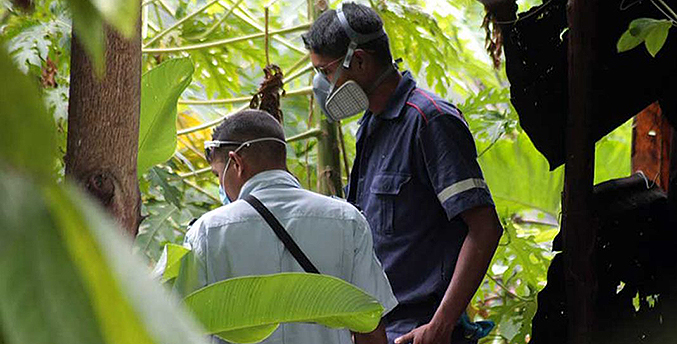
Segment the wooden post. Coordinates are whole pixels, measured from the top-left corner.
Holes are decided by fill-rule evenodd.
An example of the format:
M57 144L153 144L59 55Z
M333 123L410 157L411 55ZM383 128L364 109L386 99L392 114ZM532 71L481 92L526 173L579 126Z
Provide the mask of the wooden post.
M591 343L595 319L594 303L596 291L596 277L594 272L593 257L596 229L591 212L594 169L594 142L592 138L591 121L595 108L594 68L597 64L596 47L600 46L597 35L598 17L598 0L569 0L568 8L569 66L569 111L566 132L566 156L562 227L563 241L564 266L566 285L568 330L567 343L586 344Z
M341 170L338 132L338 123L330 123L324 115L317 104L313 103L316 118L322 133L318 138L317 153L317 168L318 192L328 195L332 195L343 196L341 177ZM315 5L312 0L308 0L309 13L314 21L319 15L328 8L328 2L324 0L319 0Z
M637 115L634 121L632 137L632 172L642 171L647 178L651 181L655 181L664 191L668 190L670 171L670 151L672 135L672 128L665 117L662 116L661 109L658 103L653 103Z

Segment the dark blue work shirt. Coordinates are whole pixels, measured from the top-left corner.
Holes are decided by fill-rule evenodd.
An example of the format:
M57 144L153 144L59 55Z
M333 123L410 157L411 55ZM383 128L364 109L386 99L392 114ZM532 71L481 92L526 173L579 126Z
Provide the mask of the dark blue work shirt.
M459 110L450 103L431 93L416 87L416 83L409 72L404 72L402 79L384 111L377 115L367 111L361 120L357 136L357 149L348 189L348 200L362 209L372 229L376 254L381 261L401 307L409 305L439 303L449 284L463 242L469 229L458 215L466 210L483 205L494 205L476 159L477 155L473 138Z

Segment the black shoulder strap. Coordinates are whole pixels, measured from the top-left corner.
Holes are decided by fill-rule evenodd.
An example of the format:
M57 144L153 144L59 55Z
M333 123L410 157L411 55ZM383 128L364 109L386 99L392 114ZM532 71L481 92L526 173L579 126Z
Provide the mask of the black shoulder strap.
M315 267L289 234L269 210L255 197L251 195L247 195L243 199L253 207L264 219L296 260L306 272L320 274L319 270Z

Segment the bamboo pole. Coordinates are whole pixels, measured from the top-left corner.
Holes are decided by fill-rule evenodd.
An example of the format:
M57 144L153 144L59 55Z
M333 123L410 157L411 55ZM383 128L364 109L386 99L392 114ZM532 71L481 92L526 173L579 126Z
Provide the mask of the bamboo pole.
M569 33L569 75L569 112L566 131L566 159L562 225L568 324L567 342L574 344L592 344L595 321L595 311L594 306L597 284L594 268L594 249L597 229L591 212L594 169L594 140L592 134L592 118L596 109L595 102L594 68L599 65L596 50L602 43L597 42L599 21L597 0L569 0L568 11Z
M318 162L317 168L318 188L318 192L328 195L333 195L342 196L343 194L341 175L341 167L338 134L338 124L329 122L321 113L315 103L311 104L316 108L314 112L318 115L319 126L322 133L319 137L317 148ZM323 9L327 8L326 3L319 3L316 8L313 0L308 0L309 12L311 14L313 21L317 18Z

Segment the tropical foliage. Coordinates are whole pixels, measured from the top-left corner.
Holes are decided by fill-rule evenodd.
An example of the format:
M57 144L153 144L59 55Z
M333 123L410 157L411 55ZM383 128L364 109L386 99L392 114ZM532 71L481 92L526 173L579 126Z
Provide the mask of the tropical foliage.
M211 176L201 148L203 141L210 138L210 129L224 116L246 105L263 77L262 69L268 62L278 64L285 73L286 96L282 102L285 131L291 142L288 152L288 167L308 189L317 190L317 141L314 137L319 115L313 112L310 86L311 67L299 35L309 26L312 1L300 0L149 0L142 3L143 79L139 169L145 219L136 240L136 250L145 255L149 266L154 265L166 244L181 244L189 221L218 206L217 181ZM483 32L479 29L484 13L482 6L473 0L445 1L400 0L392 1L372 1L371 5L383 16L395 56L405 59L402 67L412 71L420 84L452 100L462 109L476 138L480 161L505 227L505 233L486 280L476 295L469 310L472 317L493 319L498 325L487 341L525 343L530 332L530 320L536 309L536 294L545 284L550 255L550 242L557 232L563 176L563 170L548 171L547 162L535 149L518 124L516 113L510 105L508 83L503 70L495 71L483 48ZM64 0L37 0L31 13L21 13L6 2L0 10L0 31L16 66L40 85L43 102L56 122L48 135L55 135L57 153L44 159L52 159L49 170L62 177L68 97L71 25L83 25L70 21L84 13L76 6L69 8ZM630 125L626 124L598 144L596 182L627 175L630 171ZM357 122L356 118L341 123L343 145L341 150L344 182L355 152ZM10 135L0 137L4 146L23 147L20 137ZM144 137L159 141L150 152L144 154ZM94 7L89 10L115 17L124 15ZM91 42L90 55L97 56L96 38L82 38ZM157 99L179 98L176 112L173 101L158 103ZM521 9L527 9L537 1L530 0L519 3ZM34 150L36 141L23 143ZM26 159L25 164L36 164L35 159ZM52 147L43 142L37 147Z

